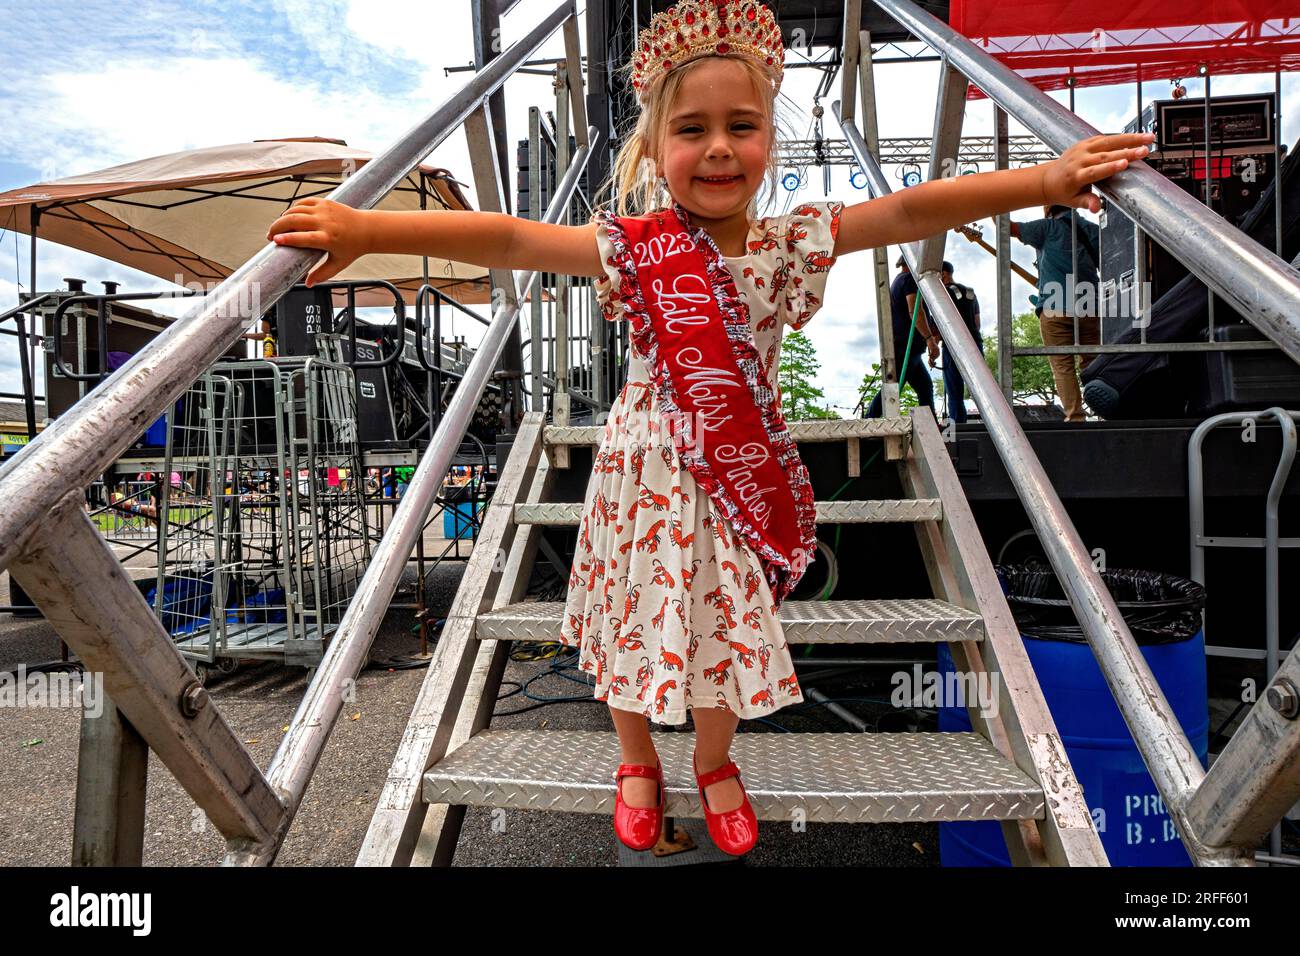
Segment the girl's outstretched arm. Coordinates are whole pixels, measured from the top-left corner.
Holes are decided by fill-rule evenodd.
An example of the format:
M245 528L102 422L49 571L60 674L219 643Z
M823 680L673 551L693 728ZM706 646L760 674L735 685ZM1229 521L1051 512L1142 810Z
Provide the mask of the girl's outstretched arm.
M1075 143L1055 160L1033 166L933 180L844 208L833 254L837 256L865 249L916 241L989 216L1035 205L1057 204L1097 212L1101 199L1090 186L1148 154L1154 133L1098 135Z
M596 240L596 223L579 226L553 225L496 213L469 211L410 211L360 210L319 197L307 197L297 202L269 227L267 238L278 244L303 247L328 252L328 257L311 270L305 281L308 286L331 278L363 255L375 253L422 255L465 262L490 268L526 269L572 275L600 276L603 270Z

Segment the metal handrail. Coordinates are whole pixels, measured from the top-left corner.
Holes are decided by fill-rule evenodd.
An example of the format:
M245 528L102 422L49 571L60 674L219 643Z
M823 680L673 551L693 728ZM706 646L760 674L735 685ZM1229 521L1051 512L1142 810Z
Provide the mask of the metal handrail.
M1251 865L1254 855L1242 847L1205 845L1190 816L1191 802L1206 774L1062 504L935 268L921 271L924 242L901 244L931 314L974 396L987 429L1070 602L1145 763L1193 859L1201 865ZM1138 224L1179 253L1246 316L1293 357L1300 356L1300 280L1285 262L1228 226L1144 164L1138 163L1096 185ZM875 0L876 4L944 55L944 65L974 81L999 105L1060 152L1097 131L936 18L906 0ZM837 101L833 110L875 197L889 195L891 188L850 115L846 120ZM1258 279L1258 288L1239 279L1244 274Z
M451 370L441 368L441 306L445 303L486 326L490 326L491 322L468 309L462 304L448 297L431 284L424 284L417 292L415 306L414 341L415 353L420 366L426 371L447 373ZM439 342L439 354L436 362L432 363L428 360L426 333L432 331L433 340ZM430 329L429 310L426 301L430 295L434 298L433 319Z
M20 362L20 374L24 392L22 396L29 440L35 440L38 435L35 418L35 388L29 352L29 337L23 318L24 312L32 312L32 336L34 336L36 308L57 294L52 292L36 296L0 314L0 324L12 317L15 324L15 332L4 330L4 334L17 336Z
M1059 346L1032 346L1012 345L1008 350L1009 356L1087 355L1142 353L1173 353L1249 351L1275 351L1280 348L1277 343L1267 338L1258 341L1218 342L1211 339L1187 342L1177 341L1147 341L1144 336L1142 341L1135 343L1086 344L1082 343ZM1149 325L1151 318L1151 305L1142 308L1143 320ZM1290 261L1290 267L1300 273L1300 254ZM1280 171L1277 179L1280 184Z
M1135 227L1156 238L1243 316L1300 364L1300 277L1287 262L1235 228L1144 162L1135 162L1095 186L1133 220ZM1092 126L939 19L908 0L872 0L915 36L944 54L945 62L973 82L993 101L1059 153L1080 140L1099 134Z
M344 287L347 294L347 304L344 312L347 316L349 346L351 358L343 363L354 369L385 368L397 362L404 350L404 340L398 343L392 352L384 356L383 347L384 332L392 323L381 325L377 343L382 358L374 360L356 360L357 337L356 288L371 286L383 288L394 297L394 317L399 336L404 336L405 326L405 302L402 293L391 283L385 280L338 280L316 283L311 289L331 290Z
M10 318L32 310L52 298L56 297L60 293L54 292L48 292L34 298L20 303L14 307L0 313L0 323L2 323Z
M1215 543L1259 546L1265 551L1265 680L1273 683L1280 666L1279 585L1280 547L1300 545L1300 541L1283 542L1280 536L1279 507L1282 494L1295 461L1300 440L1297 427L1300 413L1275 406L1262 411L1224 413L1205 420L1194 431L1188 442L1190 527L1191 546L1190 578L1205 585L1205 549L1211 543L1205 536L1205 512L1203 442L1210 432L1221 425L1272 416L1280 427L1281 453L1265 501L1265 533L1262 539L1218 539ZM1256 854L1257 861L1287 863L1282 856L1281 830L1279 823L1269 832L1270 854ZM1291 864L1300 864L1300 860L1291 859Z
M250 302L275 304L310 267L325 258L319 251L269 243L194 307L96 388L94 401L82 401L57 419L0 470L0 498L7 505L0 512L0 570L5 569L22 550L26 539L68 491L86 487L112 462L239 337L245 327L257 317ZM465 86L330 194L329 199L361 210L372 207L483 104L490 95L570 17L576 16L575 0L566 0L522 39L494 59Z
M1190 854L1200 864L1250 865L1252 857L1240 848L1205 846L1188 816L1189 804L1206 774L1093 563L1077 531L935 269L921 272L922 242L901 245L921 293L981 411L987 429L1069 599L1115 699ZM945 51L945 68L956 69L977 82L1001 106L1032 129L1039 122L1048 129L1046 140L1060 151L1096 131L931 15L923 13L907 0L875 0L880 6L924 40ZM1300 283L1293 274L1283 278L1272 296L1261 292L1258 303L1234 297L1266 335L1276 323L1278 337L1292 336L1300 353L1300 336L1294 320L1256 308L1260 302L1291 303L1292 314L1300 314ZM1153 215L1173 215L1167 200L1155 201L1145 194L1171 184L1142 182L1100 185L1110 195L1125 191L1121 206L1138 222ZM875 197L891 194L891 188L852 119L843 118L839 101L833 110ZM1233 271L1269 273L1272 254L1261 248L1253 258L1244 247ZM1149 231L1181 249L1184 240L1164 225ZM1210 232L1223 232L1222 224L1201 223ZM1212 264L1223 280L1221 259ZM1206 211L1196 203L1189 203L1198 214Z
M1265 548L1266 636L1266 679L1271 680L1280 665L1280 631L1278 617L1279 590L1278 569L1280 540L1279 531L1279 507L1282 494L1297 455L1297 423L1300 419L1300 412L1290 412L1277 406L1261 411L1223 413L1204 420L1195 428L1188 442L1189 476L1189 523L1191 548L1189 577L1205 585L1206 569L1205 510L1203 442L1210 432L1225 423L1239 423L1272 415L1279 427L1282 443L1281 454L1266 497L1264 538L1256 545Z
M921 273L921 242L900 244L929 312L979 407L985 425L1068 598L1146 764L1190 852L1201 862L1239 862L1240 852L1200 847L1185 817L1186 807L1206 773L1095 567L1080 536L936 270ZM840 102L832 106L867 178L871 192L879 198L892 191L852 120L840 120Z

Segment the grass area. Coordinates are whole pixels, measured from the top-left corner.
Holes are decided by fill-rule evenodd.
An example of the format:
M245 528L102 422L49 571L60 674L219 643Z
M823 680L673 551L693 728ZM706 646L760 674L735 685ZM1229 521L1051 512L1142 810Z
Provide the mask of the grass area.
M108 533L129 523L134 522L149 526L153 524L152 520L144 515L124 510L102 510L90 517L101 532ZM170 522L174 525L183 525L211 514L211 508L201 508L185 507L169 509Z

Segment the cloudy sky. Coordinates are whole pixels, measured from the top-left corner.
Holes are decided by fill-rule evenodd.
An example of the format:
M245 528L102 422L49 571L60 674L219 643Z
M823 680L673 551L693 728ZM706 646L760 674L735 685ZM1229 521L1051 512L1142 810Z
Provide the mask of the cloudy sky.
M102 0L5 0L0 45L10 52L0 87L0 191L181 150L267 138L314 136L340 138L359 148L380 151L463 85L467 75L444 70L470 61L470 5L463 0L259 0L255 2L142 0L128 8ZM824 308L806 328L823 363L819 381L831 406L849 415L863 371L878 359L869 251L843 258L830 274ZM923 63L883 65L878 73L882 136L930 135L939 66ZM42 242L38 245L38 290L60 287L64 276L122 282L122 292L174 288L161 280L63 246ZM1076 111L1102 132L1118 132L1136 110L1136 90L1130 86L1077 91ZM948 253L959 280L975 287L986 315L992 315L996 302L993 258L952 233ZM0 230L0 309L16 304L18 288L28 289L29 239ZM526 137L527 106L554 103L548 79L520 75L507 88L510 143ZM807 134L817 70L788 70L782 104L800 136ZM522 0L503 22L503 40L510 44L554 6L555 0ZM426 160L473 184L462 135L450 138ZM1282 138L1290 143L1300 121L1300 85L1284 74ZM1273 90L1273 75L1227 77L1213 82L1216 95ZM0 338L0 392L19 390L17 354L12 337ZM974 136L992 131L992 105L983 100L968 104L964 131ZM850 202L866 200L841 166L832 172L830 197ZM821 170L811 169L797 199L824 199ZM1144 102L1169 96L1168 81L1144 84ZM1029 286L1013 277L1013 308L1026 309ZM474 343L482 328L465 321L454 329ZM1031 250L1013 241L1013 256L1032 266ZM541 55L560 56L563 44L555 38ZM1202 96L1201 81L1188 80L1189 96ZM834 124L826 102L827 130ZM1025 132L1012 120L1011 134Z

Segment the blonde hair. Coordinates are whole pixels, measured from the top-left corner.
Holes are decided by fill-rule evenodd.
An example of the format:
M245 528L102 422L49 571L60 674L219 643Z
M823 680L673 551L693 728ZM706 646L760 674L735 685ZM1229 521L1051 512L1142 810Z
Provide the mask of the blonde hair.
M627 132L617 153L610 176L600 191L614 207L615 213L620 217L646 214L666 208L670 198L660 186L655 171L655 158L665 141L667 120L685 77L701 63L715 57L701 57L669 71L651 89L632 129ZM745 57L716 57L741 63L749 76L764 110L771 139L763 184L767 191L764 201L776 196L778 168L778 121L775 92L771 81L759 65ZM759 205L760 188L751 199L749 214L752 220ZM629 83L632 66L630 62L620 69Z

